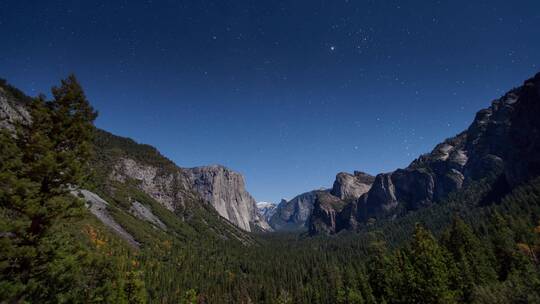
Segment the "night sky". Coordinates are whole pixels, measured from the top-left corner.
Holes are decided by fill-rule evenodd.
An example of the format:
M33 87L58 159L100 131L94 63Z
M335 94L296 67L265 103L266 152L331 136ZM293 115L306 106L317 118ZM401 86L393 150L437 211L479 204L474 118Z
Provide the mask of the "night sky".
M405 166L420 154L430 151L435 144L467 128L477 110L540 70L540 0L512 1L505 0L469 1L307 1L201 1L39 1L5 0L0 2L0 76L32 96L45 91L71 72L77 75L94 107L100 111L97 127L155 146L165 155L183 167L220 163L244 174L249 190L258 201L278 201L312 189L331 186L336 172L360 170L374 174Z

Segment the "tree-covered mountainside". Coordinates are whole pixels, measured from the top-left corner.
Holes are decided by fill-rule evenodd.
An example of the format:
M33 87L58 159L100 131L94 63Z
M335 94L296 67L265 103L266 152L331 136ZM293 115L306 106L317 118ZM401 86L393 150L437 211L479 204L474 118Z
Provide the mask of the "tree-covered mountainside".
M92 160L93 168L93 174L87 183L85 187L100 195L103 199L111 204L109 208L115 210L118 221L126 221L134 217L131 213L134 201L146 206L161 219L169 230L161 231L169 234L174 232L177 237L186 240L192 240L202 235L206 238L233 240L249 243L253 242L252 237L219 216L212 206L206 202L196 193L190 189L183 170L162 155L153 147L137 143L130 139L117 136L102 130L97 130L94 144L95 156ZM131 224L126 222L123 226L138 230L139 222L133 220ZM143 239L149 236L139 236L134 239ZM129 166L126 170L125 163Z
M540 178L533 172L518 183L511 184L500 176L504 169L492 170L443 197L428 208L416 208L392 218L369 219L358 224L353 232L345 229L334 235L314 235L291 233L248 233L225 219L191 187L186 173L152 147L96 129L92 123L96 115L73 75L53 89L53 99L29 98L3 81L0 86L3 125L0 144L0 303L362 303L540 303ZM342 176L343 183L316 195L313 208L318 217L307 221L315 230L336 225L350 204L350 196L363 195L374 178L358 173L353 176ZM535 122L522 119L524 125L530 127ZM349 199L343 201L336 193Z
M265 219L260 216L256 208L256 202L246 190L243 178L240 174L222 166L208 166L193 168L181 168L162 155L153 147L137 143L130 139L120 137L98 129L95 144L97 155L94 162L100 189L108 189L110 193L114 192L112 186L118 184L134 186L145 193L170 211L180 214L202 208L210 208L215 210L218 214L244 231L259 230L265 231L270 229Z

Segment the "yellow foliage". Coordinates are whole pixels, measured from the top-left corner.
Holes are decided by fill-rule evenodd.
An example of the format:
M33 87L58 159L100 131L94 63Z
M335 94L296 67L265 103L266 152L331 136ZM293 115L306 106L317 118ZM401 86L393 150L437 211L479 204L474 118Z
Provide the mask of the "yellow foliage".
M99 235L98 231L92 226L90 225L86 225L84 229L84 230L88 236L91 242L99 249L103 247L107 244L106 239Z
M532 250L531 249L527 244L521 243L517 243L517 246L519 250L523 253L527 255L531 255L532 254Z
M163 246L168 250L170 250L172 246L172 244L171 240L167 240L163 241Z

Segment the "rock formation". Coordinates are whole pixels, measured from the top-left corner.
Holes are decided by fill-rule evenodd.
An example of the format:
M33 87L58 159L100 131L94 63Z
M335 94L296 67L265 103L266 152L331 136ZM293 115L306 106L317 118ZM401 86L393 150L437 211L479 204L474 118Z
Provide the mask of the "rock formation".
M499 99L493 101L490 107L479 111L470 127L456 136L448 139L435 147L432 152L421 156L404 169L377 175L369 191L345 207L336 217L339 223L328 227L313 227L312 233L323 232L335 232L332 227L343 227L343 229L354 229L358 224L372 218L395 216L399 212L414 210L427 207L471 182L492 175L499 176L502 185L514 186L540 174L540 110L540 73L533 78L529 79L520 87L512 90ZM333 193L342 197L343 190L333 189ZM312 222L319 221L314 218Z
M219 165L209 166L184 169L192 189L213 206L219 214L241 228L247 231L252 231L252 229L267 231L272 230L267 222L259 213L256 204L256 202L246 190L243 176L224 167Z
M275 230L286 230L290 231L307 229L313 225L308 222L310 218L318 200L326 202L332 201L334 202L341 201L340 205L345 201L352 201L357 199L371 188L375 178L372 176L363 172L355 171L354 174L343 172L337 174L331 190L317 190L306 192L295 197L289 201L283 200L278 205L274 214L268 221L271 227ZM324 208L328 209L329 205L324 203ZM322 200L318 198L322 195Z
M316 197L313 209L312 214L309 218L308 223L310 233L316 232L330 234L336 233L341 227L338 219L338 215L346 204L343 200L327 192L320 192Z
M140 219L146 221L159 228L163 230L167 230L166 226L147 206L137 201L133 201L132 206L129 211L135 216Z
M135 240L133 236L126 231L121 225L117 223L114 219L109 213L107 209L109 203L104 200L96 194L90 191L82 189L83 190L76 190L72 191L72 194L83 199L87 207L90 211L93 214L106 226L108 227L127 242L134 247L138 248L141 244Z
M188 197L192 196L191 191L199 195L203 201L209 204L223 217L245 231L259 230L266 231L272 230L265 219L259 215L255 201L246 190L243 177L239 174L219 165L191 168L180 168L167 172L156 166L146 165L129 158L122 158L116 165L111 174L111 179L123 182L128 178L138 181L139 188L171 211L184 206L183 201Z
M374 181L374 177L368 174L359 171L355 171L353 175L345 172L338 173L337 175L331 191L331 194L343 200L354 200L359 198L360 196L369 191Z
M5 86L0 86L0 129L4 129L13 130L14 123L18 121L23 123L31 121L30 115L26 108L25 104L20 100L13 95L16 94L23 94L19 91L9 86L3 85Z

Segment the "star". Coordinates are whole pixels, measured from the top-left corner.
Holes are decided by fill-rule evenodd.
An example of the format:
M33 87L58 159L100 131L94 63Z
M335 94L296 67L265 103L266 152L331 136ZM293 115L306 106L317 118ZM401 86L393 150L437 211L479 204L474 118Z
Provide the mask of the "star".
M330 46L330 51L335 51L336 47L334 46Z

